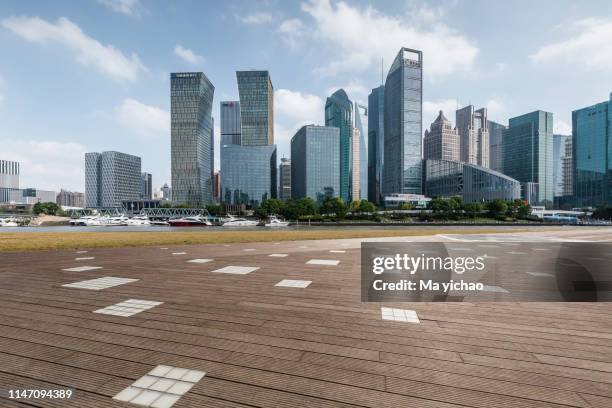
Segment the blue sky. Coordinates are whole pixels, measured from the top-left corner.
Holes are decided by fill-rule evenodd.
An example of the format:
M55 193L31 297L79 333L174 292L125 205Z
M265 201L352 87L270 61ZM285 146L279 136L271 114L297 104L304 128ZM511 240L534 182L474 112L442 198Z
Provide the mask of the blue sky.
M143 170L153 173L154 187L170 181L169 72L203 70L216 87L213 117L219 117L219 101L237 99L236 69L269 69L275 89L275 136L280 156L288 156L290 138L302 124L322 123L324 98L339 87L344 87L350 98L366 104L370 89L380 84L382 57L385 70L401 46L424 50L424 127L429 125L441 108L452 121L456 105L487 106L490 119L505 123L509 117L539 109L554 112L557 132L571 133L571 110L606 100L612 89L612 5L611 1L382 1L378 2L318 0L288 1L158 1L138 0L34 1L5 0L0 5L0 158L22 161L22 187L83 190L83 154L87 151L117 150L143 157Z

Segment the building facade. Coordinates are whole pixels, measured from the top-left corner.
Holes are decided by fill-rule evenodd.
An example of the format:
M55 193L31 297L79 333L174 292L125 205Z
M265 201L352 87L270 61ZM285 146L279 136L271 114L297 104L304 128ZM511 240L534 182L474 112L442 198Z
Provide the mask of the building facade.
M213 199L214 203L219 203L221 200L221 174L219 171L215 171L213 177Z
M241 128L240 105L239 101L222 101L220 104L220 118L221 116L220 131L221 135L220 140L221 145L233 144L237 145L241 145Z
M231 145L222 145L221 150L221 186L222 190L221 199L227 205L245 205L251 207L258 207L264 200L277 197L277 173L276 145L251 146Z
M444 115L441 110L435 121L431 124L430 129L425 131L423 142L423 159L439 159L444 160L459 161L459 135L457 129L453 128L452 124Z
M489 168L499 172L503 172L503 153L502 136L503 132L507 127L499 123L490 120L486 123L488 124L489 140Z
M536 111L509 119L509 128L503 131L503 173L521 182L524 188L524 198L534 197L533 183L537 183L537 200L528 202L532 205L545 206L551 209L553 202L553 113L540 111Z
M241 145L246 146L265 146L274 144L274 122L273 85L268 71L260 71L253 70L249 71L236 71L240 102Z
M19 189L20 166L19 162L14 161L0 160L0 203L10 202L10 191L15 189Z
M57 195L55 191L42 190L34 188L27 188L23 189L14 189L10 191L9 202L13 204L25 204L48 203L56 203Z
M179 204L202 205L212 202L212 181L214 153L212 111L214 87L203 72L199 72L171 73L171 171L173 195L173 201Z
M151 174L146 172L142 172L141 175L141 199L146 200L152 200L153 196L153 191L152 176Z
M340 163L340 129L335 127L308 125L301 128L291 139L291 192L292 198L297 199L308 197L320 203L328 197L338 197L341 190Z
M354 107L355 126L359 132L359 199L368 199L368 179L369 175L368 170L368 163L369 157L368 150L369 146L368 119L368 108L355 102Z
M361 173L360 169L361 161L360 150L361 132L357 128L353 128L352 136L351 141L351 167L350 180L351 192L350 197L351 201L357 201L361 199L361 183L360 179Z
M351 194L352 190L351 181L352 159L351 160L352 144L352 139L354 126L353 119L353 105L346 93L343 89L339 89L327 98L325 108L325 126L339 128L340 136L340 187L339 196L347 203L351 201Z
M282 158L279 167L279 191L278 198L285 201L291 199L291 160L287 158Z
M575 206L580 207L594 207L606 204L612 204L612 152L612 113L612 92L609 100L591 106L576 110L572 112L572 136L574 168L573 166Z
M381 191L383 173L382 170L383 166L384 132L384 85L373 89L368 97L368 194L368 200L379 205L382 201L382 189Z
M456 111L456 125L459 133L460 141L460 161L485 167L489 167L489 139L487 113L486 108L475 110L473 105L469 105Z
M572 149L572 139L571 135L563 135L555 134L553 137L553 197L564 197L572 195L573 188L571 187L572 181L572 157L571 153Z
M59 206L63 207L84 208L85 204L85 197L84 193L78 192L74 192L61 189L61 191L57 194L56 203Z
M85 206L89 208L116 208L121 207L123 201L140 199L142 187L141 164L141 158L136 156L114 151L109 151L100 153L85 153Z
M161 187L160 191L162 195L163 199L168 201L172 200L172 190L170 186L166 183Z
M399 52L391 66L385 82L384 101L384 134L382 195L401 194L422 194L422 78L423 56L421 51L403 48Z
M425 163L425 188L427 196L439 198L461 197L465 203L488 202L495 200L512 201L521 197L521 183L503 174L481 166L462 162L432 159L427 159Z

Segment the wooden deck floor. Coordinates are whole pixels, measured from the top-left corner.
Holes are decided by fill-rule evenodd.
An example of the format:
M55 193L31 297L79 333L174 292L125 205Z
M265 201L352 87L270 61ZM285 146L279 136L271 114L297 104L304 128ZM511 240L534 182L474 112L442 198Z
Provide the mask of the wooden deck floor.
M381 320L380 305L360 303L359 249L352 245L328 241L185 246L166 249L154 248L96 249L80 255L72 251L0 254L0 388L73 388L77 394L72 400L0 400L1 407L134 407L111 398L159 364L206 371L207 375L176 403L173 407L430 407L612 407L612 303L571 304L547 303L410 304L406 307L417 311L421 324L413 324ZM128 299L145 299L164 303L129 318L91 312ZM65 284L106 276L140 279L134 282L98 291L61 287ZM211 273L227 265L260 267L247 275ZM312 284L304 289L274 287L282 279L311 280ZM306 265L309 259L338 259L339 266ZM99 266L103 269L68 273L61 269L84 265ZM215 261L199 264L186 262L195 258L211 258ZM272 253L287 253L285 258L267 256ZM75 257L96 257L91 260L75 261ZM329 253L330 249L347 251L343 253Z

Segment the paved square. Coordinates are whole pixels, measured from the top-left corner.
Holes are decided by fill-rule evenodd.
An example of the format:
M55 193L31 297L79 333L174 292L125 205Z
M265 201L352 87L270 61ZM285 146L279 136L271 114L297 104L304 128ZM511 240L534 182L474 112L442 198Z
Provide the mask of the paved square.
M309 286L312 282L313 281L303 280L293 280L285 279L274 285L277 287L299 288L305 288Z
M128 299L128 300L106 307L102 309L95 310L94 313L113 315L126 317L131 316L154 307L162 304L164 302L151 301L135 299Z
M76 288L94 290L100 290L129 283L134 282L140 279L121 278L115 277L104 277L100 278L82 281L69 284L62 285L62 287L72 288Z
M417 314L414 310L395 308L381 307L381 315L383 320L390 320L402 322L413 323L420 323L420 321Z
M241 266L228 266L223 268L212 271L212 272L216 273L220 273L235 274L242 275L250 273L259 269L261 269L259 267Z

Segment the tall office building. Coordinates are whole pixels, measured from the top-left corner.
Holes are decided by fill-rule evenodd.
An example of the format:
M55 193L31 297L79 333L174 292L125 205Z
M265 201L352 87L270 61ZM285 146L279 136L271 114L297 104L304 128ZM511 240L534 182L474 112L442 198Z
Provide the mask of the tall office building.
M551 208L553 201L553 113L540 111L536 111L509 119L509 128L503 131L503 173L512 178L521 182L523 189L523 198L528 200L531 205L544 205Z
M368 108L355 102L354 106L355 126L359 131L360 138L359 139L359 185L360 199L368 199L368 180L369 174L368 165L369 155L368 151L369 147L368 118Z
M336 127L309 125L303 127L291 138L291 194L294 199L309 197L320 203L328 197L338 197L341 189L340 160L340 129Z
M571 143L572 135L565 135L555 134L553 137L553 197L562 197L571 195L572 189L568 189L571 185L571 148L572 150ZM569 153L569 159L567 156Z
M575 205L579 207L598 206L605 204L612 205L612 144L612 92L609 100L591 106L576 110L572 112L572 132L574 171L574 187Z
M165 200L172 200L172 190L170 186L166 183L161 187L160 192L162 193L164 201Z
M253 70L249 71L236 71L240 102L241 146L262 146L274 144L273 111L273 85L268 71L260 71Z
M488 124L489 138L489 168L495 171L499 172L503 172L503 165L502 136L503 132L507 127L499 123L490 120L486 123Z
M381 188L382 182L382 178L384 138L384 84L379 87L373 89L368 97L368 191L367 189L368 200L378 204L382 202L382 192Z
M221 137L220 141L221 145L226 145L230 144L239 145L241 144L241 130L240 107L240 103L237 101L222 101L220 104L220 114L221 120L220 127Z
M346 93L343 89L339 89L327 98L325 106L325 126L334 127L339 128L340 136L340 187L339 196L347 203L351 201L351 162L352 138L354 125L353 124L353 106Z
M573 140L571 136L565 140L565 153L562 159L562 163L563 175L562 179L564 196L568 197L573 199L574 191L574 177L573 144Z
M439 111L439 115L431 125L429 130L425 130L423 142L424 146L424 159L437 159L455 161L459 161L459 136L457 128L453 128L452 124L444 115L442 111Z
M351 201L357 201L361 199L361 189L360 177L361 173L360 168L361 161L360 158L360 148L361 132L357 128L353 128L351 143L351 189Z
M56 203L57 199L57 193L54 191L42 190L34 188L27 188L23 189L14 189L10 190L9 198L9 202L16 204L25 204L48 203Z
M14 161L0 160L0 203L9 202L10 200L10 192L15 189L19 189L19 184L20 166L19 162Z
M179 204L202 205L212 202L212 165L214 155L212 109L214 87L203 72L190 72L188 73L171 73L171 170L173 197L173 201Z
M282 200L287 200L291 199L291 160L287 158L282 158L279 167L279 191L278 198Z
M113 151L98 153L85 153L85 206L89 208L116 208L122 206L122 201L139 200L141 196L142 183L141 168L141 157Z
M392 194L421 194L423 190L422 185L422 85L423 55L421 51L406 48L402 48L397 55L389 71L385 82L384 101L384 149L382 191L384 196Z
M78 192L74 192L61 189L61 191L57 194L56 203L59 206L66 207L83 208L84 206L85 197L84 193Z
M221 174L219 171L215 171L213 177L213 201L218 204L221 200Z
M152 200L153 193L152 176L150 173L144 172L142 173L141 174L141 198L144 200Z
M489 137L487 116L487 112L486 108L475 110L473 105L469 105L456 111L456 126L458 130L460 139L460 160L467 163L474 164L485 167L489 167Z

